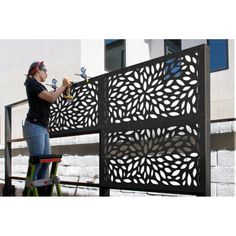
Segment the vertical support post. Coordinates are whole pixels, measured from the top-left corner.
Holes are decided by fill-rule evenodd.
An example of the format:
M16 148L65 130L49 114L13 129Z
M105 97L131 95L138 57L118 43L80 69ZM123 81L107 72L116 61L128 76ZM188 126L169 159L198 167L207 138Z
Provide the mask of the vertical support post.
M105 139L104 130L101 130L99 136L99 146L100 152L99 169L99 175L100 187L101 185L103 186L99 188L99 196L110 196L110 189L105 187L104 185L105 180L104 171L105 173L104 157L105 153L104 148L105 150L105 145L104 141Z
M109 188L101 187L100 186L99 192L99 196L110 196L110 189Z
M205 112L205 121L204 119L205 125L205 165L206 169L205 180L206 185L205 188L205 196L211 196L211 176L210 157L211 159L210 150L210 51L208 46L204 44L204 60L205 88L204 92L205 92L204 96L205 98L205 108L204 106Z
M206 45L202 45L200 52L200 59L201 63L199 71L200 85L200 92L199 90L201 102L200 109L200 125L201 123L200 132L200 144L201 148L200 153L201 157L200 158L200 166L203 171L200 175L200 182L202 186L201 191L196 195L201 196L211 196L211 175L210 170L211 172L210 163L210 65L210 58L209 53L210 55L209 47Z
M11 106L5 106L5 154L4 152L5 158L5 184L3 190L3 196L14 196L15 194L15 189L13 185L10 177L12 172L11 161L12 153L11 140L10 142L11 138L12 114Z
M105 100L107 96L106 97L107 90L106 88L105 77L101 77L99 80L98 89L98 115L98 123L100 131L99 136L99 182L101 187L99 189L99 196L110 196L110 189L105 187L104 184L105 180L104 175L104 164L105 146L104 140L105 138L105 129L104 131L105 125L105 119L104 115L106 107L105 106L106 101Z

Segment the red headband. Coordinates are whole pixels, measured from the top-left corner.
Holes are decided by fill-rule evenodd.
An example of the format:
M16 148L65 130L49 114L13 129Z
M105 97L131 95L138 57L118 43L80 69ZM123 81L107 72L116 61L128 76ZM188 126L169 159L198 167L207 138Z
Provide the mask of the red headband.
M44 63L44 61L40 62L38 62L35 67L34 66L30 72L30 75L34 75L39 68L40 65Z

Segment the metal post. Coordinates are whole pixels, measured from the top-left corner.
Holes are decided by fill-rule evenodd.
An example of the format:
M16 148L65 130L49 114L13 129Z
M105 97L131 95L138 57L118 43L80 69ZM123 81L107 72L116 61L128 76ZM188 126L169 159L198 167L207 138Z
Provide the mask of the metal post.
M110 196L110 189L109 188L101 187L99 189L99 196Z
M104 181L104 157L105 153L104 148L105 150L104 137L105 120L104 114L105 104L105 100L107 96L106 94L107 90L105 87L106 85L104 78L101 78L99 81L98 95L99 97L98 102L99 100L99 109L98 120L100 129L99 138L99 179L100 185L103 185ZM105 187L100 187L99 190L99 196L110 196L110 189Z
M206 44L204 47L204 60L205 88L204 93L205 91L204 97L205 95L205 104L204 102L205 108L204 106L205 112L205 166L206 170L205 179L206 186L205 187L205 196L211 196L211 178L210 155L210 52L209 48Z
M15 194L15 189L13 185L10 177L12 172L11 163L12 152L11 145L11 124L12 114L11 107L9 106L5 106L5 184L3 190L3 196L14 196Z
M201 155L200 164L202 171L200 175L200 181L202 186L200 191L197 194L197 196L211 196L211 190L210 186L211 182L210 165L210 72L209 63L210 65L209 58L209 48L207 45L203 45L200 51L201 59L202 63L199 71L199 75L201 88L199 92L201 100L200 111L201 126L200 131L200 146L201 148L200 153Z

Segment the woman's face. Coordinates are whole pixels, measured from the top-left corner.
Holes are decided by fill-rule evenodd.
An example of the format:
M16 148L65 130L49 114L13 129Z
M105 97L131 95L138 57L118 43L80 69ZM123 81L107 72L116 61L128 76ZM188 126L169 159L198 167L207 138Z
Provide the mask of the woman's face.
M47 77L47 70L44 69L40 70L39 68L38 74L39 72L40 80L41 82L45 82Z

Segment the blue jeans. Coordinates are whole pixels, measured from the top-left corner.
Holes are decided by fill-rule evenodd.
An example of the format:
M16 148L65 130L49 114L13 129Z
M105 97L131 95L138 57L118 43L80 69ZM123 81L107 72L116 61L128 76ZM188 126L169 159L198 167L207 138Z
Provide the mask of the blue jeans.
M47 129L39 125L31 123L30 122L26 120L24 125L23 128L23 135L26 140L28 147L30 156L37 155L47 155L51 154L51 149L49 139L49 134ZM42 163L44 164L38 163L40 164L36 164L36 168L35 172L34 179L40 179L47 178L48 176L48 170L49 164L47 163Z

